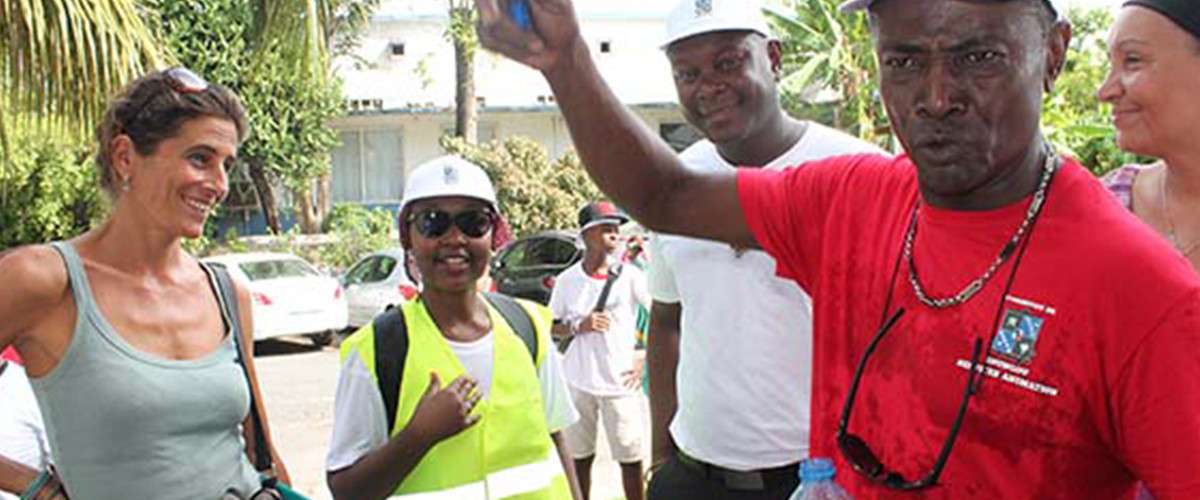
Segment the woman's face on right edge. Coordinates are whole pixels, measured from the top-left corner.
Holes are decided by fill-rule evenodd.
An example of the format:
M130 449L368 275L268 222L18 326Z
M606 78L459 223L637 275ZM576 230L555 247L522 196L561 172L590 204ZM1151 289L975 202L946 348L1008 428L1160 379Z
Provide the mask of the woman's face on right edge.
M1172 151L1194 147L1196 129L1200 128L1200 106L1196 105L1200 90L1200 45L1195 37L1156 11L1138 6L1128 6L1121 9L1110 36L1109 45L1110 72L1098 92L1098 98L1112 106L1112 115L1119 145L1123 150L1143 155L1160 157L1169 156Z
M475 290L476 283L483 275L490 261L493 232L490 228L480 236L473 237L465 233L454 223L442 234L428 237L418 229L419 222L409 222L411 250L426 290L448 292ZM465 197L442 197L420 200L412 203L411 214L419 217L422 213L439 211L452 217L472 211L490 211L488 204L482 201Z

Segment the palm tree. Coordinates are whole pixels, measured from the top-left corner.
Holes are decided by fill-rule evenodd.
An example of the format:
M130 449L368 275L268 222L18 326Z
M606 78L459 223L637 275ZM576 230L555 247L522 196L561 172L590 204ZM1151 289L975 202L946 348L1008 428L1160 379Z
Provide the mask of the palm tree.
M151 28L145 24L141 15L144 6L136 0L0 0L0 86L3 90L7 113L0 114L0 120L20 116L88 131L102 113L109 95L148 69L161 66L166 58ZM0 134L5 129L0 122Z
M472 0L448 0L449 14L449 25L445 36L453 43L455 54L456 79L455 114L455 137L461 137L471 143L477 142L477 118L476 91L474 77L474 57L479 46L475 28L475 12Z

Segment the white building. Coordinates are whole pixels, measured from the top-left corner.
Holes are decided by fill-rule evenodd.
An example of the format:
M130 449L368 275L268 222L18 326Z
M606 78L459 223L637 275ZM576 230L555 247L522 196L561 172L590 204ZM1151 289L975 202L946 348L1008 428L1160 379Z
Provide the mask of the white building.
M427 160L443 154L437 140L454 130L455 71L454 51L445 34L449 19L445 0L393 0L384 2L375 13L355 59L345 57L335 62L335 68L344 81L344 93L353 112L333 122L341 134L342 145L333 152L332 201L392 206L401 200L405 172ZM659 46L664 36L666 17L676 0L575 0L585 39L603 74L620 99L635 111L648 125L666 136L692 136L678 109L669 64ZM547 84L538 72L481 49L476 54L475 74L480 142L515 135L530 137L544 146L553 158L572 148L570 137Z

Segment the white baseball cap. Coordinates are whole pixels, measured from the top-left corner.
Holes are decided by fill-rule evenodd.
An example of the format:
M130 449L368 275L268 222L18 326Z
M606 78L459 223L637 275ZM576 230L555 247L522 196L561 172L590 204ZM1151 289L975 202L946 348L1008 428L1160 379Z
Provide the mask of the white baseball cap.
M845 13L868 9L874 3L879 0L850 0L841 4L839 8L840 12ZM1064 0L1044 0L1054 13L1058 19L1064 19L1066 15L1065 5ZM1007 0L994 0L997 1L1009 1Z
M418 166L411 171L406 184L401 211L414 201L433 197L460 196L474 198L487 202L495 210L497 205L495 191L489 178L482 168L458 156L446 155L429 161Z
M660 47L665 49L672 44L683 39L711 32L722 31L753 31L768 37L772 36L769 25L762 13L761 0L682 0L673 10L668 18L666 37Z

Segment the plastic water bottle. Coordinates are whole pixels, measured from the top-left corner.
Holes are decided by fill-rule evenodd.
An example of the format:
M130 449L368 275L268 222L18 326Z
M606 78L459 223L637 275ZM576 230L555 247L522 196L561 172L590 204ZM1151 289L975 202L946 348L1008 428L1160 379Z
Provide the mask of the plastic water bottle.
M799 468L801 483L799 487L790 498L790 500L852 500L848 493L844 490L834 481L835 473L835 468L832 460L827 458L815 458L802 461Z

